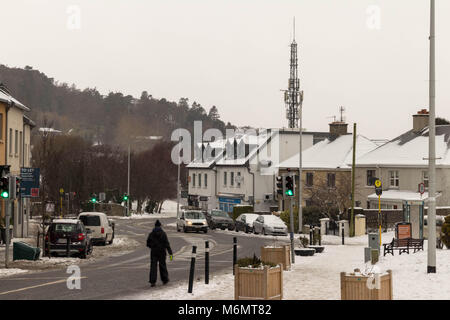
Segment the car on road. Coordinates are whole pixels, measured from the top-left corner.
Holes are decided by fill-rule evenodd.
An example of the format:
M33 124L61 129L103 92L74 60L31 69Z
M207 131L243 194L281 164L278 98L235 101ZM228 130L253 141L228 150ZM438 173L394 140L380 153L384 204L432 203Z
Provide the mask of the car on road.
M208 224L205 216L203 212L199 210L182 210L177 218L177 230L179 233L182 229L183 232L194 231L198 232L202 231L207 234L208 228Z
M287 227L285 223L278 217L274 215L260 215L253 223L253 230L254 234L273 235L287 235Z
M113 243L114 235L114 231L113 224L108 218L106 214L101 212L83 212L78 215L78 219L82 221L85 227L92 232L91 236L94 244L99 244L104 245Z
M208 224L209 228L213 230L217 228L219 228L223 230L227 229L232 230L234 230L235 226L235 224L232 218L226 212L216 209L212 209L214 210L211 210L206 213L206 217Z
M93 250L93 245L90 233L79 219L54 219L49 226L45 239L45 250L46 254L55 255L66 255L68 242L69 242L69 255L71 256L76 255L83 259L87 258L87 256L91 254Z
M253 223L259 216L258 214L252 213L244 213L237 217L235 223L235 230L238 231L243 231L247 233L252 232L253 232Z

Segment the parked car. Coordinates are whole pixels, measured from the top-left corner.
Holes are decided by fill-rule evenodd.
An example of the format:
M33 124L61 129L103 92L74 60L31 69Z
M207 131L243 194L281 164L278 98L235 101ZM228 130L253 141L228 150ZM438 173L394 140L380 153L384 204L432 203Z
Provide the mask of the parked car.
M76 255L83 259L87 258L87 256L91 254L93 249L93 245L90 233L79 219L54 219L48 228L45 240L45 250L46 254L50 253L52 255L66 255L68 238L70 242L69 251L70 256Z
M208 228L208 224L205 216L203 212L199 210L182 210L177 220L177 230L179 233L182 229L183 232L192 231L198 231L196 232L202 231L207 234Z
M114 235L114 230L112 222L108 219L106 214L101 212L83 212L79 214L78 219L82 221L85 226L88 230L92 231L91 237L94 244L99 244L104 245L113 243Z
M253 232L253 223L259 216L258 214L250 213L244 213L237 217L235 223L235 230L238 231L243 231L247 233L252 232Z
M253 223L253 233L257 234L261 233L265 235L271 234L272 235L287 235L287 227L283 221L279 217L272 215L259 215L257 219Z
M214 209L207 212L206 217L210 229L214 229L219 228L223 230L227 228L230 230L234 230L235 226L235 224L232 218L226 212L216 209Z

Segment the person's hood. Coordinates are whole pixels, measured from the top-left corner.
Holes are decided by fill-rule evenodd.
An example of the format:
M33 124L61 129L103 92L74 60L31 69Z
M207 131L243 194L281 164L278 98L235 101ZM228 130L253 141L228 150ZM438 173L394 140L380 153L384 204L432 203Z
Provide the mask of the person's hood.
M153 235L157 238L161 238L162 234L163 236L163 231L161 227L155 227L152 231Z

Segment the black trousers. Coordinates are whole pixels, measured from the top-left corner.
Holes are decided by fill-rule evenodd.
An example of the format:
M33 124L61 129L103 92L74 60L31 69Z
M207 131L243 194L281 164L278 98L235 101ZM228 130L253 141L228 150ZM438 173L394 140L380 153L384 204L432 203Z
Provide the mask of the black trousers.
M169 280L168 275L168 273L166 263L166 255L164 254L162 255L151 255L150 272L150 277L149 282L153 284L154 283L156 283L157 279L157 265L159 264L160 277L163 282L167 282Z

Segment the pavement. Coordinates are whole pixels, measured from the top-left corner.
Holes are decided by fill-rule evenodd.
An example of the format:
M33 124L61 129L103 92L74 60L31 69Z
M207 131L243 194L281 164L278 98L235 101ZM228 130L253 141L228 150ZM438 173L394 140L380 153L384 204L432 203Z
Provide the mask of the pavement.
M131 239L139 244L121 255L106 256L77 264L81 270L79 276L81 289L69 289L67 285L67 278L73 274L67 272L66 266L53 270L21 274L0 278L0 300L50 299L62 300L99 299L120 299L124 297L138 295L150 290L165 290L174 286L184 285L188 279L191 257L192 245L197 245L196 279L204 280L204 255L205 241L209 239L210 247L210 275L220 274L227 270L232 270L233 244L233 236L237 236L238 248L238 257L251 256L255 253L260 255L260 246L273 243L273 238L251 237L242 233L215 231L209 230L207 234L201 233L187 233L177 232L175 226L175 218L161 218L156 213L154 218L131 220L116 220L116 236ZM156 287L151 288L148 282L149 272L149 250L146 246L146 239L148 234L152 229L157 218L162 222L163 228L167 233L174 255L173 261L167 260L170 282L164 287L159 278Z

